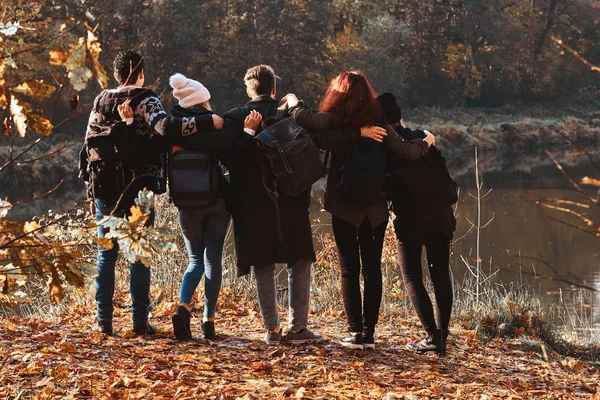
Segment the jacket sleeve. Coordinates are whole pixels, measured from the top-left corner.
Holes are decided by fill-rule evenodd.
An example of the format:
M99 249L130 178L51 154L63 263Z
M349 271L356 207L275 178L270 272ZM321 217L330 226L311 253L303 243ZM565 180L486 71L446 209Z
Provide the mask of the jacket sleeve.
M425 135L424 131L420 130L412 129L404 127L400 127L396 128L398 134L405 140L420 139L424 139L426 135Z
M291 117L299 124L309 129L316 130L331 128L334 123L334 119L331 113L325 113L317 112L299 103L299 104L289 109L288 111Z
M386 149L403 159L410 161L415 160L424 156L428 153L429 147L426 141L419 139L415 139L408 141L404 141L390 125L386 125L387 136L384 138L383 143Z
M187 117L181 118L171 116L166 113L157 95L150 90L147 95L138 103L134 110L134 116L141 119L152 129L159 134L169 139L178 137L194 135L199 132L208 133L215 130L211 115L206 115L188 118Z
M141 101L137 106L134 113L137 117L142 118L147 125L159 134L165 137L171 145L178 145L187 149L219 153L233 149L234 144L229 137L225 135L220 131L215 130L211 115L209 114L196 117L185 117L181 118L170 116L165 112L161 103L157 96L152 94Z

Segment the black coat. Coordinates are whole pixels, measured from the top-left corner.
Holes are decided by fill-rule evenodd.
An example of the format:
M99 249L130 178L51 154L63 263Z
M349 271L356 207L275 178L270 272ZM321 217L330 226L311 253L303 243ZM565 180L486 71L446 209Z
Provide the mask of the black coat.
M312 238L311 225L309 217L310 189L295 197L281 195L278 202L282 228L283 242L278 235L275 203L267 194L262 181L259 150L252 137L243 131L244 120L251 110L257 110L265 119L276 115L278 102L267 95L251 100L246 106L233 109L224 115L224 127L222 131L229 137L235 137L236 149L220 159L230 172L230 181L232 196L232 212L237 262L238 276L249 274L251 266L259 267L277 263L294 263L301 260L316 260Z
M454 182L448 182L449 177L445 160L438 149L433 146L425 158L409 163L392 155L387 159L391 174L390 186L388 191L395 216L394 225L397 238L401 241L408 244L426 244L430 238L440 233L451 239L456 228L456 221L452 207L448 204L446 191L440 192L442 185L452 185ZM412 130L398 126L397 131L399 135L408 140L424 137L424 132ZM424 196L430 193L436 193L435 197L430 195L426 205L423 199L416 200L414 193ZM438 174L439 170L444 170L447 174ZM403 169L401 174L396 173Z

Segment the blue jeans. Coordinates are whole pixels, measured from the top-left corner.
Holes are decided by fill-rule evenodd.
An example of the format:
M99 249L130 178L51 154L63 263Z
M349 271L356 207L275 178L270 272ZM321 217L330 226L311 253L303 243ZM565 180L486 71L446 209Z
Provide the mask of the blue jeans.
M183 278L180 294L180 302L190 304L194 293L203 275L205 275L204 294L205 303L204 318L212 318L215 314L222 278L222 255L224 242L229 222L230 215L226 208L224 200L220 199L214 205L201 209L179 209L180 224L189 258L189 264Z
M97 265L97 270L98 274L95 280L96 286L97 320L105 322L112 321L114 308L113 304L113 300L115 285L115 266L117 261L119 248L117 241L114 240L112 249L106 250L100 247L98 248ZM139 261L130 265L130 291L132 302L132 316L134 325L139 324L144 324L148 319L148 312L150 301L150 269L146 267ZM102 201L97 199L95 202L96 212L96 221L100 221L104 216L110 214L110 207ZM98 237L102 238L108 233L109 229L98 226ZM154 224L154 210L152 210L147 225L150 226Z

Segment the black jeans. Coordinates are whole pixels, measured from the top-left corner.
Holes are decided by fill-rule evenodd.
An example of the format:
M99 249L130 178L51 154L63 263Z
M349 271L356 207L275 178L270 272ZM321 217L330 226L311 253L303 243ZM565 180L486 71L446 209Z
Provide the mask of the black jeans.
M406 290L418 316L425 330L430 333L437 329L448 330L453 300L453 293L451 272L449 266L449 262L451 239L442 234L437 234L422 244L404 244L398 241L398 251L399 259L404 261L400 265ZM436 313L435 318L431 300L426 290L423 280L423 273L421 261L422 248L424 244L426 249L428 268L433 285L436 303Z
M332 227L337 247L341 268L343 301L350 332L358 332L373 333L378 319L382 293L381 257L387 221L374 228L366 216L358 230L354 225L333 216L332 221ZM364 304L361 298L360 283L361 261L362 259L362 273L364 280Z

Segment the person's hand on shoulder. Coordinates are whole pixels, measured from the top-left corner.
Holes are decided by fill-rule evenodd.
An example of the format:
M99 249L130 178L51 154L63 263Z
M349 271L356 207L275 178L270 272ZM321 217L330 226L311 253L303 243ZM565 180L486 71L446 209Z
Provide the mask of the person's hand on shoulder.
M386 129L378 126L368 126L366 127L362 127L360 131L361 133L361 137L369 138L381 143L387 134L387 133Z
M127 124L131 124L132 123L134 118L134 114L133 110L130 105L131 99L126 99L122 104L118 105L118 112L122 120L126 122Z
M253 136L260 125L262 121L262 115L258 112L256 110L252 110L248 116L246 116L244 123L244 131L250 135Z
M426 136L425 137L423 140L427 142L429 146L430 147L435 145L435 136L430 133L429 131L425 130L424 132Z
M216 130L219 130L223 128L224 122L223 118L215 114L212 114L213 124Z
M296 95L292 93L288 94L284 97L284 98L287 103L288 107L290 108L294 107L298 105L299 101Z

